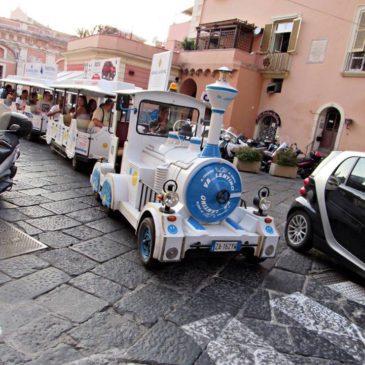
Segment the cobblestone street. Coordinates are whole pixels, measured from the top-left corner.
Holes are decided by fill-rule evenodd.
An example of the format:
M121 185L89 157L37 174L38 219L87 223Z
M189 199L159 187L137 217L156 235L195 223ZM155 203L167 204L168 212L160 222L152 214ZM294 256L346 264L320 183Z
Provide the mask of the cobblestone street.
M330 262L321 254L313 250L307 255L301 255L287 248L283 238L276 258L258 265L250 263L239 257L191 257L180 263L167 265L153 271L145 270L138 260L134 230L121 218L111 218L95 199L91 190L88 175L73 171L69 162L52 153L46 144L22 141L15 187L0 197L0 219L9 222L49 247L36 252L0 260L0 364L50 365L55 364L191 364L198 365L221 364L301 364L310 365L365 364L365 302L339 291L340 283L356 279L339 266ZM282 179L261 174L243 174L245 197L249 205L260 186L266 185L271 189L272 213L281 234L284 227L286 214L301 185L301 180Z

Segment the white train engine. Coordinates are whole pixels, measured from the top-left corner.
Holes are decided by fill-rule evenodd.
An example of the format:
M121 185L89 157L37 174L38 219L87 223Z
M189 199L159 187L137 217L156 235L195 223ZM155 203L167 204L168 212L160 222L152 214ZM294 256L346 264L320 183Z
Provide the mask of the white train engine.
M189 250L204 250L215 253L224 252L249 252L259 260L275 256L279 236L272 218L264 213L269 209L268 188L260 189L255 208L241 206L242 181L239 172L233 164L221 158L218 143L225 109L237 94L237 90L231 87L226 81L227 70L223 69L220 80L206 87L212 107L212 116L207 141L202 142L199 118L204 114L204 104L193 98L170 92L135 92L134 97L134 105L129 111L130 115L128 139L124 146L123 159L120 173L115 173L113 161L96 164L91 177L91 183L95 192L99 194L103 205L113 210L120 211L136 230L138 239L138 251L143 264L148 267L159 261L164 262L181 261ZM156 122L146 117L156 113L157 99L159 102L161 115L168 109L168 121L156 127ZM171 131L171 126L178 126L184 125L180 130ZM181 119L190 121L184 123Z

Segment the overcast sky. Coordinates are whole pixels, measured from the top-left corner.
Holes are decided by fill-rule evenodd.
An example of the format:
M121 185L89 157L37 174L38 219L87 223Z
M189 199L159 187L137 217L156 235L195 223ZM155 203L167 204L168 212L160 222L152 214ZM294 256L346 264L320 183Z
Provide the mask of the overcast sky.
M179 15L181 11L193 5L194 0L118 0L103 0L99 1L83 0L20 0L10 1L0 0L1 4L0 9L0 16L6 17L10 17L10 12L18 6L32 18L45 25L57 30L72 34L76 34L76 29L81 28L91 29L94 25L101 24L111 25L123 30L136 34L150 41L156 38L163 41L166 39L169 25L175 22L178 23L189 18Z

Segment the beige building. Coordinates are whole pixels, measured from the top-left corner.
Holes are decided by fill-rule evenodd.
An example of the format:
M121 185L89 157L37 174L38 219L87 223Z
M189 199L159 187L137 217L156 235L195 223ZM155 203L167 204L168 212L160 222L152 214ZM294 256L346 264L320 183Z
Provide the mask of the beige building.
M223 65L230 67L233 71L231 82L239 91L238 96L229 108L225 116L225 123L250 137L261 137L279 135L293 142L297 142L303 151L319 149L325 152L335 149L365 150L365 114L364 91L365 63L365 0L304 0L297 2L278 0L196 0L194 8L200 7L199 25L196 29L195 49L191 51L180 51L178 60L182 70L181 75L180 91L200 98L206 84L212 82L216 75L216 69ZM177 38L184 39L181 33Z

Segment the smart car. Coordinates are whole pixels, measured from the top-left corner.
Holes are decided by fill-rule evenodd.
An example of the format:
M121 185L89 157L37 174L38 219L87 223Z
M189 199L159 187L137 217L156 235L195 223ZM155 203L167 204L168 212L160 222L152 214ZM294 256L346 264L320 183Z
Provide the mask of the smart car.
M286 242L293 249L299 251L306 251L314 247L333 256L342 263L365 278L365 152L336 151L331 153L317 168L310 177L304 179L304 185L300 190L300 196L295 199L288 212L285 233Z

